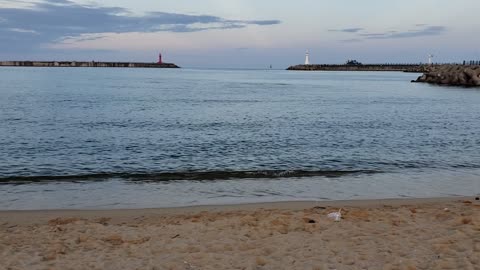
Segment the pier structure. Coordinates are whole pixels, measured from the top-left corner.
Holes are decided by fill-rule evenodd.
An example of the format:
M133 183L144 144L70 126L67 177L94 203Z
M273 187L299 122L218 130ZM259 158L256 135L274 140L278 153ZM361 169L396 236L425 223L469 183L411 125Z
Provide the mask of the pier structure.
M137 62L100 62L92 61L88 62L78 61L0 61L0 66L26 67L105 67L128 68L178 68L180 67L172 63L166 63L160 62L155 63Z
M299 65L291 66L286 70L307 71L392 71L415 72L420 73L424 72L429 65L421 64L359 64L354 64L349 63L345 64L317 64Z

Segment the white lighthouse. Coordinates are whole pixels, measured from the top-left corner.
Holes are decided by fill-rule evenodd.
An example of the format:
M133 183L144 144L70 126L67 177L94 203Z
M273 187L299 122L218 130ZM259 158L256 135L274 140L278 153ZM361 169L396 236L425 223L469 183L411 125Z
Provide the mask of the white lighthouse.
M310 65L309 54L308 50L306 51L305 60L305 65Z
M435 55L429 54L428 57L428 64L431 65L433 64L433 60L432 60L434 56Z

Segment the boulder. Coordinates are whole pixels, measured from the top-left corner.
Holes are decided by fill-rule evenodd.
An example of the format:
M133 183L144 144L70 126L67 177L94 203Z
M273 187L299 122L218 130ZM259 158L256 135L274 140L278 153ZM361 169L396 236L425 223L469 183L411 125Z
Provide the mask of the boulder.
M422 82L434 84L461 86L471 87L480 86L480 66L474 66L452 65L435 65L437 66L432 66L425 70L424 74L416 80L411 82Z

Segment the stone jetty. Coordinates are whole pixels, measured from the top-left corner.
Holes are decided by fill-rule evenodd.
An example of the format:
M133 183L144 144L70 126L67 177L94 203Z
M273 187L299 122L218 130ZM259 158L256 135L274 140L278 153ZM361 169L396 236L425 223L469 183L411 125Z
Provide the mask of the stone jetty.
M180 67L172 63L153 63L131 62L100 62L92 61L88 62L76 61L0 61L0 66L30 67L104 67L127 68L178 68Z
M291 66L286 70L303 71L393 71L410 72L421 73L427 71L427 65L417 64L370 64L350 65L346 64L340 65L331 65L324 64L320 65L299 65Z
M480 87L480 65L439 65L437 66L430 66L426 72L416 80L411 82L420 82L443 85L459 86L476 87Z

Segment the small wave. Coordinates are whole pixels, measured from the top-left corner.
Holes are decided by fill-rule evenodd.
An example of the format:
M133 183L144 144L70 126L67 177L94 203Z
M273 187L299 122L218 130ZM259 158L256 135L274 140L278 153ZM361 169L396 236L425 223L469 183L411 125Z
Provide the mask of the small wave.
M175 172L141 173L101 173L72 175L28 176L18 176L0 177L0 184L19 184L26 183L64 181L71 182L82 181L100 181L116 179L122 180L133 181L154 182L188 180L193 181L205 181L239 179L261 179L284 178L323 177L340 177L345 175L360 174L366 174L379 173L379 171L361 170L319 170L315 171L299 170L262 170L260 171L197 171Z

